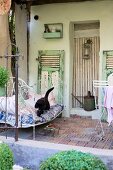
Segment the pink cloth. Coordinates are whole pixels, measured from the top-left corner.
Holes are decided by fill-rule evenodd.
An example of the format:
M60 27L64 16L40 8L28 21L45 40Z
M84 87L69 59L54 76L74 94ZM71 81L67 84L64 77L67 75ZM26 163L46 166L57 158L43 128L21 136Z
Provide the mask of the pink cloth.
M107 86L105 89L104 102L104 107L108 109L107 110L108 116L107 121L109 124L110 125L113 120L113 86Z
M109 125L110 125L113 120L113 108L109 108L111 109L107 108L108 118L107 116L107 121Z

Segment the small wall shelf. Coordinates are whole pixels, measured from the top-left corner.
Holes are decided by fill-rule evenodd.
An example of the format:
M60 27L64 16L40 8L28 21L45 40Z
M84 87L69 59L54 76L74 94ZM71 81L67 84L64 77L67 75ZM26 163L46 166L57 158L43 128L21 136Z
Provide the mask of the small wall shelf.
M44 24L44 28L45 28L43 35L43 38L48 39L62 38L63 36L63 24L61 23L54 23L52 24Z

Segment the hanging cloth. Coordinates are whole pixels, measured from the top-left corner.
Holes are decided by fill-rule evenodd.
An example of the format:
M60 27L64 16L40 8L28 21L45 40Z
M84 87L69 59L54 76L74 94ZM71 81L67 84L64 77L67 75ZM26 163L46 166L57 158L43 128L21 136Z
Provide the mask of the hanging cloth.
M108 117L107 121L109 124L110 125L113 120L113 86L107 86L105 89L104 103L104 107L107 109Z
M7 14L10 9L11 5L11 0L0 0L0 15L2 15Z
M5 15L0 15L0 56L5 56L3 55L9 54L10 56L11 52L11 47L10 43L11 45L10 40L9 31L8 27L9 29L8 20L8 16L7 14ZM2 57L4 58L0 58L0 64L1 66L5 66L6 68L6 58ZM11 70L11 58L8 58L8 67L10 73Z

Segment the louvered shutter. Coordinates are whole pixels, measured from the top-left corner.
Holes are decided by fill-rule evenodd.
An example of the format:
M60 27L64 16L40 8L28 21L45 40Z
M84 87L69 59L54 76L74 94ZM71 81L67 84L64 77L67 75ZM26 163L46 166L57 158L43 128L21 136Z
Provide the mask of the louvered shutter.
M61 102L63 94L63 85L64 69L64 51L62 50L50 50L46 51L39 51L38 62L38 91L41 91L41 93L45 93L47 89L51 88L52 86L56 87L54 89L55 96L57 96L57 101L60 102Z
M103 76L102 74L103 79L107 80L108 76L112 73L113 73L113 50L109 50L111 51L104 51L103 53L102 66L103 64L102 68L102 72Z
M113 56L107 56L106 59L106 68L109 69L113 69Z
M42 70L44 70L48 68L48 69L55 70L55 71L60 69L60 56L40 56L39 62L40 60L40 65L42 68Z

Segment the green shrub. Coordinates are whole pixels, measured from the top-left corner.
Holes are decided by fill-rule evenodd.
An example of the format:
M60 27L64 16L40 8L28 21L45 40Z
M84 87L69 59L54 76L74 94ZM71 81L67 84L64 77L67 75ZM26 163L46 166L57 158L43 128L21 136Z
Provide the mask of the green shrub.
M7 69L5 68L0 66L0 87L4 87L7 82L8 82L9 78L9 73Z
M12 170L13 168L13 162L14 164L13 158L13 154L8 145L4 143L1 143L0 146L0 170Z
M104 164L100 159L95 156L94 155L85 153L79 152L72 150L70 151L66 151L60 152L47 159L46 161L42 162L40 166L40 170L107 170L106 166Z

